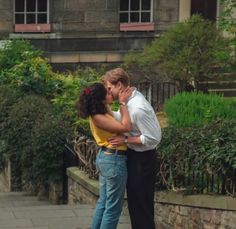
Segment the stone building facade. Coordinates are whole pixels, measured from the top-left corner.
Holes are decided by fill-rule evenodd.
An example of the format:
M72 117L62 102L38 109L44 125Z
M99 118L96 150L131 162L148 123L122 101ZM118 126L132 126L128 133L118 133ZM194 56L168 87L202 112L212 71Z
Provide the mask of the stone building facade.
M118 63L122 61L124 56L128 50L140 50L154 38L159 36L173 24L185 19L195 12L205 12L207 17L209 10L217 11L218 0L209 0L203 2L213 2L214 7L211 5L197 5L194 10L190 6L197 1L191 0L138 0L134 1L128 0L0 0L0 39L19 38L29 39L35 46L43 50L52 64L57 65L63 64L68 67L72 67L78 64L89 63ZM209 9L204 11L207 6Z

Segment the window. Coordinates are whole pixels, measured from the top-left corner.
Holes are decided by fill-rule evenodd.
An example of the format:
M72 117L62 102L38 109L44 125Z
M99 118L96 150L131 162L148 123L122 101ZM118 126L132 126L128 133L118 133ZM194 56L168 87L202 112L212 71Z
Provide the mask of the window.
M191 15L196 14L200 14L204 18L209 20L216 21L217 4L217 0L200 1L198 0L191 0Z
M153 0L120 0L120 31L154 31L153 14Z
M15 0L15 12L14 16L15 22L15 31L18 32L49 32L48 29L50 29L49 20L49 0ZM23 31L18 31L20 30L25 30Z
M153 1L151 0L120 0L120 23L145 23L152 22L152 15Z

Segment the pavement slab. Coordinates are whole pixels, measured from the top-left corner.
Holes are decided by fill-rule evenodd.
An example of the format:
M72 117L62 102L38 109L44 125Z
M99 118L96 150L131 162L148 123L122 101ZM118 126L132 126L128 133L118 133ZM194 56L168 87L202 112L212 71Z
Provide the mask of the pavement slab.
M37 197L28 195L27 193L21 192L12 192L10 193L0 193L0 229L90 229L90 227L95 206L89 205L80 204L76 205L54 205L49 202L44 200L40 201ZM117 229L131 229L130 222L128 214L127 207L124 207Z

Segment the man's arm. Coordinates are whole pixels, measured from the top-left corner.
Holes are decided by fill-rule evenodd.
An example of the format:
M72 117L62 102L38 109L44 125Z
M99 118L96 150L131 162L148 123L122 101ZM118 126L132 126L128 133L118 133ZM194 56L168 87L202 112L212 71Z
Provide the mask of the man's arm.
M133 136L117 135L119 136L112 137L108 139L109 143L113 146L115 147L121 145L125 143L128 144L142 144L140 137L141 136Z

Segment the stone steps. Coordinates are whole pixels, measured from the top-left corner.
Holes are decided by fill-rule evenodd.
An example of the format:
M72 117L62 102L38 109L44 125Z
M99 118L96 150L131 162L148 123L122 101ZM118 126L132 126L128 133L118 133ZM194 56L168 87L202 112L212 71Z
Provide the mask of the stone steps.
M236 97L236 75L232 74L228 75L226 74L217 80L202 81L199 83L201 88L208 88L208 91L223 95L225 97Z

